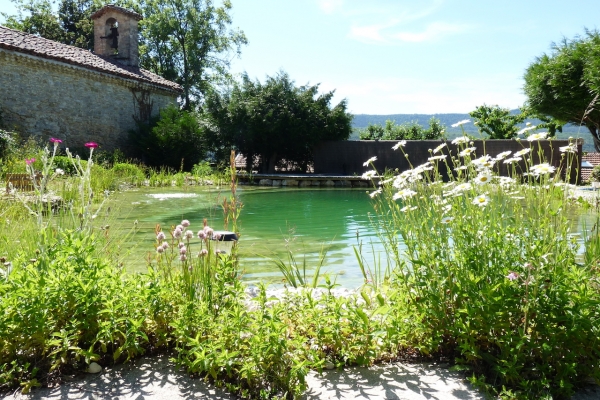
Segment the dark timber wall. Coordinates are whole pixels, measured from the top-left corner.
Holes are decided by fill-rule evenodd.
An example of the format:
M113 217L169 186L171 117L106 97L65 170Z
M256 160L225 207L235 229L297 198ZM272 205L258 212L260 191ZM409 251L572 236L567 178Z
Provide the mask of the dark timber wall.
M408 156L408 160L401 149L393 150L392 147L399 141L346 141L324 142L315 148L314 157L314 174L351 175L361 175L372 168L363 166L364 162L373 156L378 157L374 164L377 170L382 172L386 169L403 171L409 169L411 164L415 167L427 162L433 154L429 152L444 142L443 140L433 140L429 141L408 141L403 149ZM476 147L474 159L487 154L493 157L504 151L510 151L514 153L525 148L532 147L533 164L548 162L556 167L560 167L564 174L567 169L567 157L560 153L559 148L570 143L566 140L545 140L530 142L523 140L475 140L471 147ZM570 182L575 183L580 182L581 158L583 140L578 140L577 145L578 151L572 159ZM435 155L443 154L457 156L459 148L447 140L447 147ZM507 166L501 162L497 165L502 176L507 174ZM523 161L519 163L522 170L526 167Z

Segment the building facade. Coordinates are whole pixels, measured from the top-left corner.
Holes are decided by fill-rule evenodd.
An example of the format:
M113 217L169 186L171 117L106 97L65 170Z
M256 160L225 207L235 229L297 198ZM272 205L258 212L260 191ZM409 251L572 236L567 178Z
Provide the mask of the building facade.
M165 107L176 102L183 89L178 85L139 67L137 22L142 19L141 15L117 6L108 5L91 16L94 21L95 47L94 52L45 39L40 37L0 26L0 115L5 128L45 140L51 137L61 138L67 146L80 147L86 142L95 141L105 150L126 147L129 131L136 128L136 121L146 121Z

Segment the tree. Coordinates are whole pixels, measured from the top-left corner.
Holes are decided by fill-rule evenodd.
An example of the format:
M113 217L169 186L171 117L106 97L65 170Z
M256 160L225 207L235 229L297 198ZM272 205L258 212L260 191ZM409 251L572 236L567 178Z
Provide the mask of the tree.
M155 117L148 123L139 123L137 130L130 132L131 143L138 153L133 155L141 158L145 164L156 167L167 167L177 170L182 169L189 172L194 165L205 158L206 150L205 131L199 126L197 116L192 112L182 110L172 105L160 111L160 118Z
M240 54L241 46L248 42L242 31L229 29L232 22L229 13L232 7L230 0L224 0L220 7L215 7L212 0L142 0L141 7L145 19L140 22L142 34L141 63L143 67L183 86L183 108L189 110L194 103L200 102L211 85L228 77L228 70L232 53Z
M571 123L588 128L592 136L596 150L600 152L600 110L597 106L600 90L600 34L596 31L586 30L585 35L571 40L564 38L561 43L552 45L552 51L550 55L544 54L536 59L526 70L524 92L528 98L527 105L533 112L550 116L564 123Z
M484 105L478 107L473 111L469 115L476 120L477 127L482 132L488 135L490 139L511 139L516 137L519 130L518 124L524 122L527 117L526 113L512 114L508 108L502 108L497 105L493 106Z
M41 36L48 39L62 42L64 37L64 33L58 18L54 13L52 9L52 3L48 0L13 0L17 9L18 14L11 16L5 13L0 13L6 20L4 25L10 28Z
M360 140L432 140L444 137L444 126L437 118L433 117L429 121L429 129L426 129L416 122L405 123L398 125L394 121L386 120L385 126L378 124L369 124L367 128L360 130L359 134Z
M288 162L296 163L304 169L311 160L314 146L324 140L345 140L350 136L352 115L346 112L346 100L332 107L330 105L334 92L318 94L319 85L297 87L285 72L281 72L274 77L267 77L266 82L253 81L245 74L240 83L235 83L230 91L222 94L214 91L207 97L204 108L208 139L218 153L225 155L227 150L232 146L245 155L250 170L255 157L260 161L260 172L273 172L278 161L284 159Z

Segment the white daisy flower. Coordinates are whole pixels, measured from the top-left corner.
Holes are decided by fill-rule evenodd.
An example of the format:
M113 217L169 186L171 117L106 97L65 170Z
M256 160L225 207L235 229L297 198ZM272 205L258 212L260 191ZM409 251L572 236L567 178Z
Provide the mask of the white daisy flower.
M530 170L533 175L537 176L541 175L545 175L554 173L556 168L547 163L543 163L531 167Z
M473 153L476 149L475 147L474 147L465 148L465 149L459 153L459 156L464 157L468 156Z
M488 173L480 173L475 179L475 183L479 185L490 183L492 179L492 175L491 175Z
M442 218L441 221L442 224L447 224L451 222L454 218L449 216L446 216Z
M382 189L379 189L374 191L370 193L369 192L369 196L372 198L374 198L378 195L382 193Z
M489 198L487 195L483 194L478 196L473 199L472 204L474 204L480 207L484 207L488 204L489 200Z
M530 142L541 140L546 138L548 134L547 132L541 132L539 133L535 133L528 136L527 139Z
M377 172L373 170L370 170L362 174L361 178L367 180L377 176Z
M443 143L441 144L434 149L433 152L435 154L437 153L445 147L446 147L447 144L445 143Z
M532 151L532 148L525 148L521 150L514 153L514 157L519 157L529 153Z
M498 154L495 159L497 161L502 160L507 157L507 156L511 154L511 151L505 151Z
M397 144L392 147L393 150L397 150L398 148L403 147L406 145L406 140L402 140L397 143Z
M456 123L451 125L451 127L455 128L464 124L472 122L468 119L464 119L466 120L462 120Z
M470 140L471 139L465 136L461 136L463 137L458 137L453 140L452 141L451 143L455 145L458 145L468 143Z
M521 135L528 131L536 129L536 126L528 126L524 128L517 132L517 135Z
M376 156L369 158L367 161L363 163L363 166L367 166L378 159L377 158Z
M561 153L576 153L577 151L577 146L573 143L572 143L567 146L560 147L559 149Z
M448 156L444 155L439 155L437 156L433 156L428 158L428 162L429 160L430 162L443 160Z
M410 189L401 189L393 196L393 200L402 199L404 200L412 197L416 195L418 193Z

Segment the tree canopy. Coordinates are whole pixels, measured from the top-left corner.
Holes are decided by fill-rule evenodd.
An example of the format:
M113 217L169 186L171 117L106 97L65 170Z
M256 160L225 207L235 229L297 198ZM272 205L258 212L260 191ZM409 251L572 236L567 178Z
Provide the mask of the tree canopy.
M334 92L319 94L319 85L307 85L297 87L286 73L282 72L273 77L267 77L266 82L253 81L246 75L226 93L213 92L207 97L204 107L208 139L214 146L217 152L225 154L231 145L246 156L249 170L255 158L259 160L261 172L273 172L278 161L285 160L289 163L295 163L304 169L311 160L314 146L324 140L345 140L350 136L352 115L346 112L346 103L345 99L335 106L330 105Z
M600 152L600 111L597 105L600 92L600 35L598 31L591 31L587 30L585 35L577 37L571 40L564 38L560 43L552 45L552 52L539 57L526 69L524 91L528 98L527 105L529 109L536 113L550 116L564 123L570 123L587 127L592 135L596 150Z
M386 120L385 126L378 124L369 124L368 127L359 131L359 138L362 140L432 140L442 138L444 135L445 128L437 118L431 117L429 121L429 129L426 129L415 121L405 123L397 125L393 120Z

